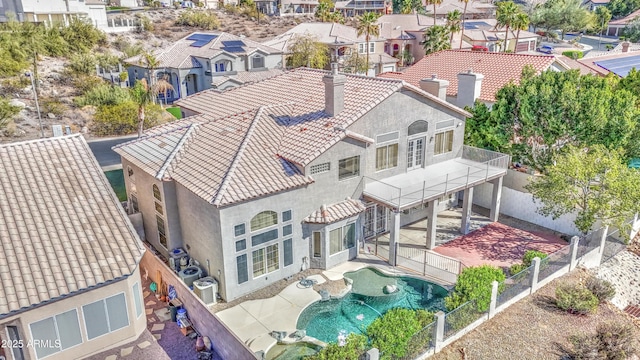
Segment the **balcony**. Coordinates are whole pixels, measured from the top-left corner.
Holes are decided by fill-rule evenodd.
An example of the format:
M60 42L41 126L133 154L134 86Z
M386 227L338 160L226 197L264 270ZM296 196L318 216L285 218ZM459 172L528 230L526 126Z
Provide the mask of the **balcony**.
M364 197L399 211L439 198L445 195L472 187L503 176L506 174L510 159L509 155L468 146L463 146L459 153L457 158L430 165L423 168L410 171L406 173L379 180L366 177L363 192Z

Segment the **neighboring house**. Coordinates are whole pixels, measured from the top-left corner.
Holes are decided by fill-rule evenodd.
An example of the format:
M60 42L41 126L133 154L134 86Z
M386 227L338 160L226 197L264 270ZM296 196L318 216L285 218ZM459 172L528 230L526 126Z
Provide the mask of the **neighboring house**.
M604 6L607 6L610 2L610 0L583 0L583 5L591 11L595 11L598 7Z
M220 92L206 91L177 102L188 118L149 129L142 138L113 147L121 155L129 203L142 214L146 239L165 256L174 248L182 247L201 264L205 272L217 278L221 297L230 301L310 268L327 269L355 258L362 240L390 230L391 250L399 239L399 227L426 217L430 219L425 239L427 247L434 248L437 211L457 202L457 192L487 181L499 184L507 168L482 162L495 157L496 153L463 147L466 111L403 81L342 74L299 68L266 80ZM458 174L477 173L482 175L459 182ZM484 161L469 155L480 153L487 157ZM499 204L499 190L493 196ZM491 213L497 217L497 204ZM470 202L465 201L467 216ZM471 190L465 190L467 200Z
M112 0L109 2L116 6L129 7L138 7L139 5L138 0ZM169 4L169 1L161 1L161 3L165 3Z
M283 55L282 51L256 42L249 39L221 32L209 33L198 32L190 34L164 49L154 51L152 54L159 63L155 69L146 69L146 60L144 54L130 58L123 61L128 65L128 74L131 85L143 78L165 79L173 86L174 90L168 92L165 101L170 102L209 89L220 83L222 77L229 78L233 78L243 72L266 72L262 75L269 75L268 70L282 68ZM164 98L164 93L159 95ZM244 83L241 79L238 83Z
M275 10L282 16L307 15L314 15L319 2L318 0L279 0L267 1L261 0L262 3L267 3L270 9ZM278 4L281 7L278 10Z
M386 40L385 45L385 52L390 55L399 58L402 56L401 48L405 50L411 55L412 62L405 59L402 65L407 65L420 60L426 55L423 47L424 35L424 31L428 28L432 26L434 22L432 17L418 14L393 14L391 15L384 15L379 18L377 23L380 25L380 35ZM454 34L453 43L452 48L457 49L460 47L460 38L459 34ZM436 24L441 26L446 24L445 20L437 19ZM465 42L462 48L469 48L472 46Z
M464 18L465 20L474 19L485 19L489 18L491 19L495 18L497 6L493 4L493 1L489 0L483 0L475 1L471 0L467 4L466 14ZM457 10L463 15L464 11L465 3L459 0L443 0L442 3L436 6L435 17L439 19L446 19L446 15L450 12ZM433 5L429 4L427 5L423 0L423 5L425 5L428 16L433 16Z
M48 24L56 24L54 23L68 24L74 18L78 18L87 19L98 27L107 27L106 5L106 1L94 0L48 0L44 1L38 0L0 0L0 22L7 22L7 14L11 13L15 15L18 21L37 22L42 22Z
M626 27L629 23L638 18L640 18L640 8L632 13L625 17L615 20L610 21L607 26L606 36L613 36L617 37L622 35L622 32Z
M472 106L476 99L488 104L493 104L496 100L495 96L498 90L510 83L519 84L523 68L530 66L538 73L547 70L564 71L570 69L567 65L559 61L553 56L528 55L452 50L447 50L428 55L418 62L401 73L383 73L379 77L400 79L418 87L421 80L431 78L434 74L439 79L448 81L446 92L446 100L461 107ZM472 79L464 75L469 69L484 76L479 79ZM460 80L464 81L461 85Z
M345 17L353 17L362 15L368 12L374 12L380 14L388 14L392 13L392 6L391 1L381 0L344 0L344 1L335 1L335 11L342 12Z
M145 249L85 140L80 134L0 145L0 236L2 259L0 268L0 358L11 360L36 359L79 359L137 339L146 328L139 264Z
M608 52L603 52L597 55L601 56L592 56L577 60L583 65L587 67L592 71L599 75L604 76L613 73L620 77L626 77L631 69L640 70L640 46L636 46L632 45L628 42L622 42L614 51Z
M504 50L504 44L506 31L504 29L496 29L497 20L493 19L480 19L471 21L465 21L463 25L465 29L462 40L474 46L486 47L489 51L496 52ZM534 33L525 30L521 30L518 37L517 31L509 30L507 49L513 52L520 52L535 51L540 36Z
M327 45L331 53L332 61L337 61L341 70L348 57L353 56L366 57L367 53L367 44L365 35L358 36L356 29L345 25L334 23L302 23L275 38L264 43L267 46L278 49L284 53L289 53L289 48L297 36L310 35L314 36L318 41ZM369 50L369 75L373 75L387 71L395 71L398 59L388 55L385 51L385 39L381 36L377 37L371 37L368 44Z

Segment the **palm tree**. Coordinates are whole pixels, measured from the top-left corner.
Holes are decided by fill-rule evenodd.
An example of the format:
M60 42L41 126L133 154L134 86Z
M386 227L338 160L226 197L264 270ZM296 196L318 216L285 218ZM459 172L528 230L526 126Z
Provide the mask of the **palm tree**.
M424 39L423 45L426 55L450 48L449 37L449 30L445 26L435 25L430 27L425 30L423 35Z
M136 82L134 86L130 90L130 94L132 99L138 107L138 137L142 136L144 130L145 112L145 107L152 102L154 97L149 85L144 78Z
M323 1L318 4L318 5L316 9L315 16L320 22L328 22L330 18L331 14L331 10L330 5L328 2Z
M512 27L516 20L517 15L520 11L519 7L512 1L507 1L505 2L501 2L497 4L496 20L497 20L496 28L505 27L504 52L507 52L509 31L510 27Z
M513 24L513 28L517 30L516 39L516 44L514 50L516 53L519 40L520 31L523 30L527 30L529 26L530 22L529 18L527 14L521 12L516 15L516 18Z
M467 5L468 7L469 0L460 0L458 1L464 2L464 8L462 16L461 35L461 39L459 47L459 49L462 49L462 45L463 41L462 41L464 34L464 29L465 31L464 25L464 21L466 17Z
M433 5L433 9L434 27L436 24L436 6L442 4L443 0L426 0L426 5Z
M413 1L411 0L402 0L401 5L400 13L403 14L411 14L413 11Z
M450 45L452 48L453 44L453 39L454 33L460 32L461 28L461 14L458 9L453 11L446 14L446 26L450 33Z
M372 12L367 12L357 18L357 36L365 35L366 45L366 68L368 74L369 66L369 44L371 36L378 37L379 35L379 25L376 23L380 15L376 13Z
M160 62L153 54L149 52L145 52L142 56L143 63L144 67L148 69L149 73L149 83L152 87L156 82L156 77L155 70L160 66Z

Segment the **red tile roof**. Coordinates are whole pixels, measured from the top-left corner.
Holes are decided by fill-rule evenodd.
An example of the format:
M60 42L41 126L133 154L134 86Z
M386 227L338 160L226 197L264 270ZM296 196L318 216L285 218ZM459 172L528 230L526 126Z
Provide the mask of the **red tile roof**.
M547 56L486 52L481 52L453 50L447 50L425 56L418 62L401 73L393 72L380 74L379 77L401 79L415 86L419 86L419 80L426 78L430 78L432 74L436 74L438 78L448 80L450 84L447 90L447 96L457 96L458 90L457 74L471 69L476 73L485 75L479 99L483 101L495 102L495 93L510 82L519 83L522 70L526 65L531 65L539 73L549 68L555 60L554 56Z
M304 219L303 221L308 223L327 224L333 223L356 215L364 211L366 207L362 201L348 198L343 201L325 207L318 209Z
M626 17L615 20L609 22L608 25L625 25L639 17L640 17L640 9L639 9L626 16Z

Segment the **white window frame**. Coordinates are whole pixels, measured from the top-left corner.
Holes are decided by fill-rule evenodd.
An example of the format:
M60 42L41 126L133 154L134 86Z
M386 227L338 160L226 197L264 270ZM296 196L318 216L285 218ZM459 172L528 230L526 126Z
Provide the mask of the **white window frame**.
M331 251L331 235L329 235L329 256L333 256L357 247L357 226L355 221L351 221L342 226L329 230L329 234L333 231L340 230L340 250L339 250L332 254ZM353 224L354 232L353 247L345 247L345 241L346 233L345 229Z
M389 143L377 146L376 149L375 160L376 172L392 169L398 167L399 151L399 144L396 142L392 143ZM378 164L378 150L386 147L386 157L383 164ZM393 161L393 159L390 155L391 152L389 148L393 146L396 146L395 153L395 165Z
M130 321L129 317L126 293L123 291L101 299L84 304L81 308L83 320L84 328L84 333L87 337L87 341L92 341L103 337L118 331L125 329L131 325L131 321ZM100 335L90 339L88 337L88 330L86 326L87 320L84 311L84 306L102 301L104 307L107 321L107 325L109 329L107 333ZM107 306L106 301L107 298L111 298L119 295L123 294L125 298L124 305L125 303L125 307L124 311L127 316L127 325L124 326L115 330L111 330L111 327L109 323L109 315Z
M361 166L360 155L355 155L357 156L353 156L341 159L338 160L338 180L340 181L352 179L360 176ZM358 165L356 174L352 174L344 177L341 177L340 172L340 162L342 161L346 161L352 159L357 159Z
M27 359L24 349L27 345L24 345L25 340L20 337L21 333L20 328L17 324L7 324L3 326L5 327L5 331L6 339L13 342L11 348L6 350L6 352L10 353L13 359L22 360ZM18 333L18 339L12 339L9 332L9 327L13 327L17 329ZM19 353L19 357L15 355L17 351ZM17 344L14 342L18 342L17 346L12 346Z
M83 345L88 340L83 336L79 314L78 308L72 308L60 312L48 317L39 319L28 324L29 331L29 335L30 339L35 339L32 330L31 325L38 322L51 318L53 319L57 338L54 342L56 342L52 345L59 345L56 352L50 354L43 357L39 357L38 358L35 347L33 351L35 353L36 359L43 359L60 353L67 350ZM78 321L78 329L80 333L80 337L81 341L77 344L67 348L62 349L62 345L56 317L72 310L75 310L76 314L76 318ZM27 346L25 340L25 349ZM86 335L86 328L84 333ZM84 313L83 316L84 319Z
M256 279L274 272L281 269L280 258L280 243L279 239L275 242L257 249L252 249L250 253L251 253L251 271L252 279ZM277 263L277 267L269 272L268 259L268 249L276 245L276 250L277 254L276 259ZM263 273L255 276L255 270L254 253L262 250L262 267Z
M139 282L135 282L132 287L132 291L134 304L134 309L136 312L136 318L139 319L145 311L144 300L142 296L142 292L141 287ZM136 299L139 299L140 309L140 313L138 314L137 304ZM138 291L134 291L136 286L138 287Z
M368 52L366 51L367 47L366 42L362 42L364 43L358 43L358 50L359 54L365 54ZM375 42L370 41L368 44L369 50L369 54L374 53L375 51Z
M453 151L453 145L455 133L453 128L452 128L437 132L434 136L434 156L437 156L447 154ZM439 135L443 137L441 144L442 145L440 149L437 148L438 143L437 139ZM446 133L450 133L451 138L449 143L446 141L447 137ZM450 148L448 147L450 143Z
M315 231L313 232L312 233L312 254L313 258L322 258L322 233L319 231ZM318 237L318 247L316 250L316 233ZM315 255L318 254L317 256Z

